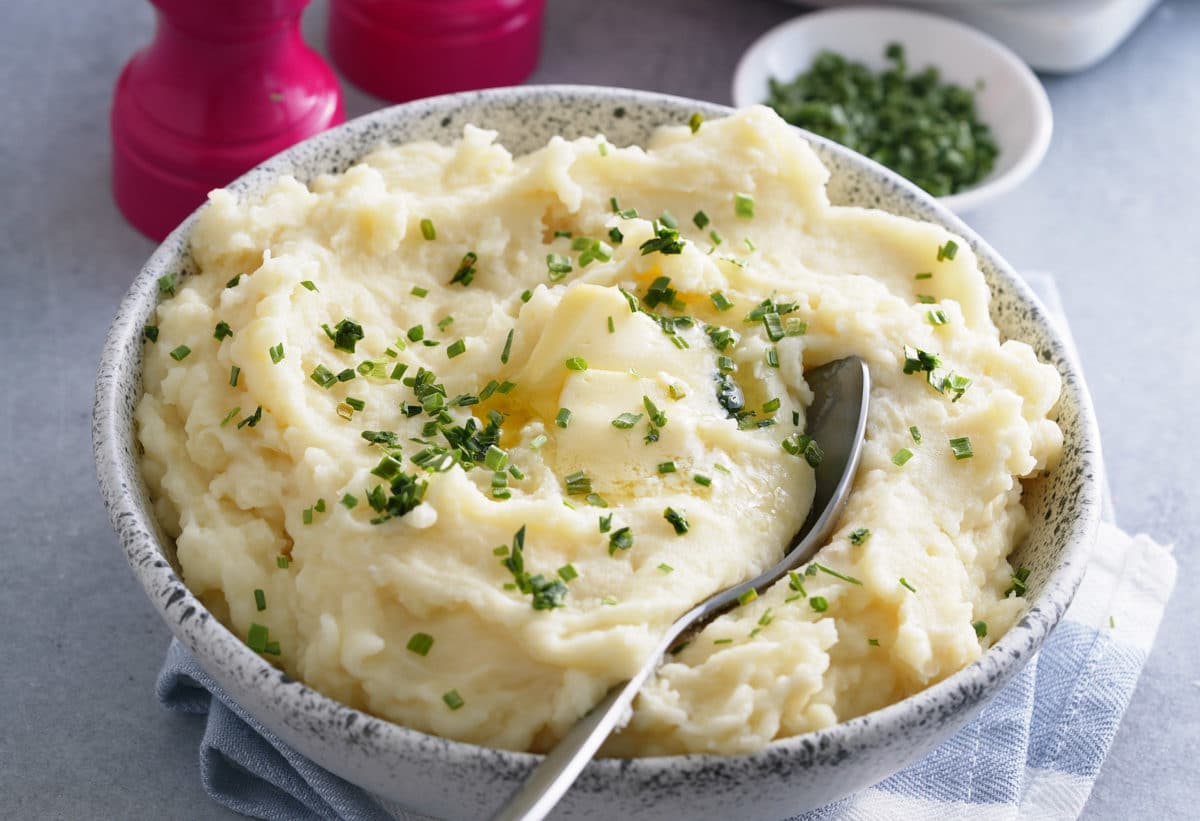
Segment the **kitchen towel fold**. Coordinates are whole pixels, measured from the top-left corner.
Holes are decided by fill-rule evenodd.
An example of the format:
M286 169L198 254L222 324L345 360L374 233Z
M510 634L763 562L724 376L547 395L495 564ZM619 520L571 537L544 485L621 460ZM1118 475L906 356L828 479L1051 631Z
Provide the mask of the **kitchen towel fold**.
M1064 619L1036 656L973 722L921 761L873 787L795 820L801 821L872 821L879 818L1072 819L1079 817L1138 680L1175 581L1175 562L1169 550L1145 536L1129 536L1112 524L1108 505L1084 580ZM200 750L200 776L206 791L215 802L247 816L268 819L346 819L357 821L423 818L329 773L287 746L230 699L177 641L172 641L156 686L162 704L176 711L208 714ZM1027 274L1027 278L1067 331L1052 278Z

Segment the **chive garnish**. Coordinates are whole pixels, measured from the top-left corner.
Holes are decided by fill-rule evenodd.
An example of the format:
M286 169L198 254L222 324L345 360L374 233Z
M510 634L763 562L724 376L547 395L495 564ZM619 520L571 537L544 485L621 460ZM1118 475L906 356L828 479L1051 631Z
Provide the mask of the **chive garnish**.
M676 473L676 464L672 461L667 461L658 464L657 469L659 474Z
M743 606L757 599L758 595L757 591L753 588L751 588L742 593L738 598L738 603Z
M318 287L310 280L304 280L299 283L308 290L312 292L319 292Z
M462 259L459 266L453 275L450 284L460 284L465 287L469 286L475 277L476 271L475 264L478 259L477 255L473 252L467 252Z
M219 427L223 427L235 416L241 411L240 407L234 407L224 416L219 424Z
M811 467L817 468L825 455L812 436L805 434L793 433L782 441L782 446L785 451L794 456L802 456Z
M268 642L268 628L258 623L252 623L249 628L246 643L253 651L261 653L265 652Z
M243 274L239 273L226 282L225 288L232 288L237 287Z
M573 270L571 262L566 256L555 253L551 253L546 256L549 280L556 283L562 279Z
M958 248L957 243L953 240L947 240L945 244L937 248L937 261L952 260L955 258Z
M616 550L630 550L633 544L633 535L630 527L623 527L611 533L609 540L609 554L613 555Z
M978 638L983 638L987 636L987 625L985 621L980 620L974 622L972 626Z
M568 370L577 371L585 371L589 368L587 362L581 357L576 356L568 358L565 362L565 366Z
M428 289L418 286L413 286L410 292L412 295L418 298L425 298L429 293Z
M234 335L234 333L229 325L223 321L219 321L215 327L213 337L219 341Z
M896 466L901 467L912 458L913 452L907 448L901 448L892 456L891 460Z
M502 364L507 364L509 360L515 329L510 329L507 335L506 340L501 353L500 360Z
M340 501L341 504L348 509L352 509L358 505L358 498L350 494L345 494Z
M920 444L922 440L921 432L917 426L914 425L909 427L909 431L912 438L915 443Z
M866 528L857 528L849 534L848 538L851 544L856 545L861 545L869 539L871 534L870 530Z
M732 644L733 640L732 638L723 638L719 639L714 639L713 642L714 645L719 645Z
M571 564L569 563L558 569L557 573L564 582L569 582L579 577L579 574L576 568Z
M230 387L237 387L239 380L241 369L236 365L231 367L230 375L229 382Z
M157 326L148 324L144 328L144 336L150 343L156 343L159 335L159 329Z
M256 609L260 612L266 610L266 603L265 594L262 589L254 589L254 596L256 605Z
M693 474L693 481L697 484L706 487L711 486L712 480L710 477L702 474Z
M775 346L770 346L767 350L765 355L766 363L770 368L780 368L780 362L777 349Z
M567 475L564 479L567 492L570 496L581 495L586 495L592 492L591 480L584 471L580 470Z
M269 349L269 354L273 364L277 364L285 358L284 346L282 342L281 342Z
M956 460L961 460L973 457L973 449L969 437L956 437L949 440L950 447Z
M336 378L338 382L347 382L356 378L356 373L354 369L346 368L337 374ZM397 368L401 369L401 373L408 367L405 365L398 365ZM373 366L368 368L364 373L369 373L373 370ZM399 378L394 376L391 378Z
M755 214L755 203L752 195L739 192L735 194L734 205L735 215L740 218L753 218Z
M282 569L287 569L290 565L290 558L286 555L281 554L276 557L277 568Z
M861 586L862 581L854 577L843 574L828 567L822 564L813 562L813 564L818 570L848 583Z
M323 365L319 365L310 373L310 378L320 386L327 389L337 383L337 376L330 371Z
M917 592L915 587L910 584L904 577L900 577L899 582L903 586L913 593Z
M608 515L599 517L599 533L606 533L610 531L614 514L610 513Z
M425 218L420 221L420 230L425 240L430 241L435 240L437 236L436 229L431 219Z
M422 632L417 632L412 635L406 645L406 649L420 656L427 656L434 643L434 638L429 634Z
M528 303L532 297L532 291L528 289L525 289L520 296L521 301L524 303Z
M673 572L674 568L668 564L664 563L660 563L657 567L658 570L664 574L669 574Z
M543 434L539 434L530 441L530 448L536 450L540 448L548 441L548 437Z
M557 426L564 429L568 427L573 413L567 408L560 408L556 414L555 423Z
M187 357L191 353L191 349L185 345L180 345L170 352L170 357L176 361L181 361Z
M460 338L447 347L446 351L448 359L452 359L466 352L467 348L465 341Z
M336 349L351 353L355 352L357 342L365 337L362 325L347 317L339 321L333 329L332 339Z
M177 282L177 273L171 273L160 277L157 282L159 292L161 296L174 296Z
M667 507L663 512L663 516L673 527L677 535L683 535L687 533L689 529L689 524L685 514L681 511L677 511L671 507ZM662 466L660 464L660 471Z
M945 325L949 321L945 313L942 309L936 309L927 312L926 316L931 325L938 326Z
M688 124L692 133L695 134L700 128L704 121L704 117L700 113L696 112L690 116Z
M443 694L442 698L448 707L453 711L460 709L466 703L455 688Z
M827 611L828 607L828 602L826 598L822 596L814 596L809 599L810 605L814 611L819 613Z
M922 280L931 279L933 276L932 272L922 272L915 274L915 280Z
M643 414L636 414L627 412L621 414L616 418L612 420L612 426L619 429L625 430L633 428L643 417Z

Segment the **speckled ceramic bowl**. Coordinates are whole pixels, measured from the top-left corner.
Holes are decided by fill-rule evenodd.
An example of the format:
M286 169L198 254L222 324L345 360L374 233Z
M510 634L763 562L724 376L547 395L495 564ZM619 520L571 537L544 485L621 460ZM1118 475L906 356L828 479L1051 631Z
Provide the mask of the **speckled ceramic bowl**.
M978 661L940 683L895 705L823 730L773 743L759 753L728 757L702 755L599 761L590 764L558 810L562 818L780 819L822 805L878 781L927 753L965 724L1027 661L1061 618L1080 580L1098 517L1099 436L1084 381L1047 314L1028 287L984 241L931 198L879 165L816 137L813 146L833 172L828 192L836 203L870 206L945 225L973 246L992 290L991 314L1004 336L1025 340L1065 377L1058 417L1067 441L1061 466L1047 478L1030 483L1025 498L1034 529L1015 555L1015 563L1031 568L1028 614ZM131 411L141 394L142 329L156 306L159 275L193 270L187 245L194 215L173 232L152 256L125 297L105 344L98 376L93 438L101 490L130 566L172 630L217 682L251 714L304 754L343 777L416 812L450 819L488 816L528 773L538 757L477 747L416 732L351 709L288 677L258 656L208 612L181 582L174 547L156 524L139 468ZM712 104L643 92L585 87L524 87L438 97L382 110L311 139L275 157L235 182L232 189L246 193L262 190L277 174L291 173L305 181L323 172L341 171L382 141L454 140L468 122L498 130L505 145L517 152L532 150L556 134L575 136L605 133L616 144L640 143L660 124L685 122L693 111L720 118L730 110Z

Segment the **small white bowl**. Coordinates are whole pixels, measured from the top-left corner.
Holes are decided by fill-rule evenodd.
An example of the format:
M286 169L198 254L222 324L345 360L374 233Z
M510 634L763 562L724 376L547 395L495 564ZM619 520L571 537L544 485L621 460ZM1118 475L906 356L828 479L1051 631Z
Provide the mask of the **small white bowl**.
M879 7L858 7L809 13L773 28L753 43L740 60L734 77L732 93L734 106L742 107L766 101L771 76L786 81L807 70L818 53L826 48L877 70L885 66L884 50L890 42L903 44L911 70L923 70L928 64L938 67L944 79L971 89L983 81L975 96L978 114L991 128L999 150L992 173L974 187L938 200L960 215L1013 189L1033 172L1045 155L1051 139L1053 114L1043 86L1024 62L997 40L963 23L925 12Z

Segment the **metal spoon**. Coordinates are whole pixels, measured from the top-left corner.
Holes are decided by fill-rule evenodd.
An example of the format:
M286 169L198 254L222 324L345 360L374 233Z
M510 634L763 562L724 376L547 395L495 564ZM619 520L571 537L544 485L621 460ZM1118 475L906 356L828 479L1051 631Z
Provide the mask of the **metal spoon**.
M825 453L815 471L815 493L810 513L792 548L781 562L757 577L721 591L694 607L670 626L645 664L628 682L616 686L562 738L494 817L492 821L540 821L556 805L607 737L623 722L638 691L657 669L664 654L675 645L686 630L696 629L732 606L750 589L762 592L799 565L811 559L835 525L846 502L859 463L868 409L870 376L864 361L853 356L827 363L806 373L806 379L815 396L807 412L808 432Z

